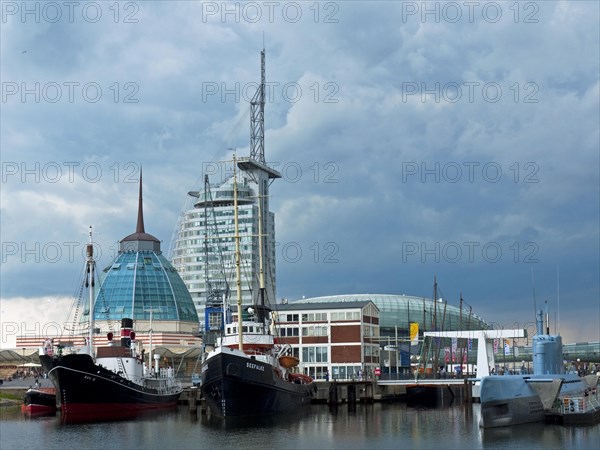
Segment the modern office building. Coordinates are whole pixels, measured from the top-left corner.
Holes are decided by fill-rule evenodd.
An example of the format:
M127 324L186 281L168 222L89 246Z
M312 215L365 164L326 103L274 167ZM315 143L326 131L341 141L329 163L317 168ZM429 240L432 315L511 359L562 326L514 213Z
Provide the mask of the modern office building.
M333 380L359 379L373 373L380 364L380 351L379 334L380 311L371 300L337 303L318 303L302 304L297 302L276 305L275 314L275 333L280 344L289 344L292 348L293 354L300 359L300 371L322 381L328 377Z

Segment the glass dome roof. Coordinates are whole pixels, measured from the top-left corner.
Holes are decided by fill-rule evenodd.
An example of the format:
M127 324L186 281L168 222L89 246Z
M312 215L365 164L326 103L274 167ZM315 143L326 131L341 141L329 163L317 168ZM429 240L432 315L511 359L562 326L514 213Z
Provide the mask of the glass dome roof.
M124 317L129 317L135 320L149 320L151 310L153 320L173 320L198 322L197 314L191 297L187 288L176 270L160 252L144 251L135 252L120 252L112 263L100 275L101 285L96 297L94 316L96 320L119 320Z
M137 320L151 320L166 321L198 322L198 316L191 295L177 271L161 253L159 239L145 232L142 203L142 177L140 173L139 201L136 231L121 240L118 254L109 266L104 269L100 276L100 287L97 291L94 306L94 319L99 321L108 320L120 320L125 317Z
M405 295L379 294L348 294L308 298L296 301L293 303L315 303L361 301L371 300L380 310L380 325L382 332L397 327L405 329L409 322L418 322L420 330L433 331L434 329L438 331L488 329L488 323L468 309L463 308L462 313L459 307L451 305L444 301L438 301L437 306L432 299Z

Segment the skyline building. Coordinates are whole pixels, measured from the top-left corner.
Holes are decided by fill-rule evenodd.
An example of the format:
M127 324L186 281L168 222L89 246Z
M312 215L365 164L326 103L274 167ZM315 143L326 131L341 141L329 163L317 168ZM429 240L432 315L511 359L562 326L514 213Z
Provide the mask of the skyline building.
M178 227L171 255L172 264L178 271L189 291L201 322L204 317L204 311L207 304L215 304L221 302L225 296L235 290L235 255L233 193L233 176L221 183L210 185L206 183L204 190L188 192L189 196L194 198L193 208L186 210L183 214ZM242 298L242 304L253 304L257 299L260 286L259 235L259 208L257 192L258 185L242 172L241 179L238 183L238 202ZM264 245L265 257L264 277L267 298L274 299L276 278L275 269L275 214L269 211L264 216L265 241Z
M206 307L217 305L235 289L235 246L233 177L229 177L216 184L211 184L205 174L204 190L188 192L189 196L196 198L192 208L186 210L179 221L170 256L174 267L178 270L192 297L199 316L203 320ZM269 210L269 187L273 180L281 178L281 174L267 165L264 151L265 64L265 49L261 50L261 83L250 103L250 155L233 162L239 167L238 195L239 231L240 241L242 305L275 303L276 287L275 235L275 214ZM209 324L204 321L204 326L208 328Z

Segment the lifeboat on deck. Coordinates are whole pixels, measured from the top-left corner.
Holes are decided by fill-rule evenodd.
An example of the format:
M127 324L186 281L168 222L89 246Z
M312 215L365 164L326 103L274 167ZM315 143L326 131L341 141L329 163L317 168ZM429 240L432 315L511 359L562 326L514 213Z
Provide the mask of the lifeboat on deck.
M300 363L298 358L293 356L286 355L285 356L281 356L278 360L280 365L285 368L288 369L296 366Z

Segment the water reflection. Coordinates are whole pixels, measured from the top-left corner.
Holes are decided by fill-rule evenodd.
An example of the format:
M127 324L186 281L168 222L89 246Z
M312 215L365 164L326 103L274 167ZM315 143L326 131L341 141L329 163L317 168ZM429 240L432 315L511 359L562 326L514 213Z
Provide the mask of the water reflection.
M178 410L177 405L172 407L166 408L144 410L126 409L115 409L111 411L92 411L84 413L71 414L65 413L60 413L60 423L66 425L105 422L113 422L134 420L143 421L154 420L163 416L169 413L176 413Z
M65 424L60 413L55 416L35 418L24 416L18 407L0 409L0 446L1 450L23 448L23 436L27 437L29 448L171 448L275 448L288 449L329 448L333 449L442 448L446 449L483 448L597 448L600 441L600 426L575 428L540 423L497 429L480 429L479 425L480 405L454 405L442 408L412 407L404 403L358 404L354 405L341 404L335 407L324 405L314 405L293 416L279 416L245 419L222 419L206 415L191 415L187 407L182 406L173 411L157 411L141 414L132 419L116 421Z

